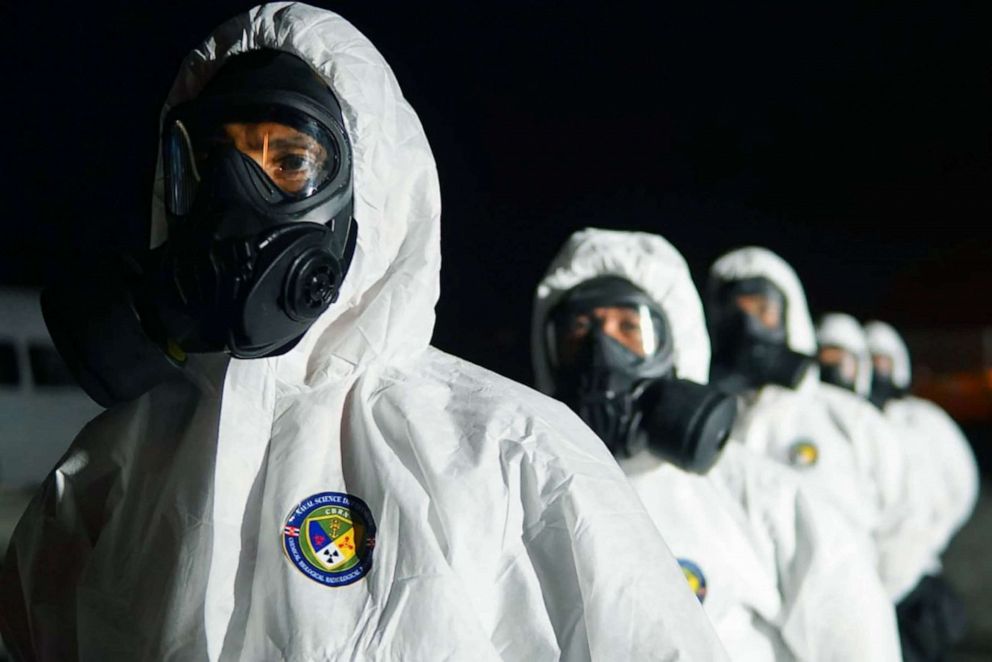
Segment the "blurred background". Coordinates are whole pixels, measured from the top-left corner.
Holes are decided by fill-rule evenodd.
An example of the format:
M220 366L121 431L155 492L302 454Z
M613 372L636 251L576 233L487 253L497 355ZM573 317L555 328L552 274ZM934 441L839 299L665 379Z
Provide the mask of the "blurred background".
M725 3L432 3L314 2L339 11L369 36L387 58L425 127L438 163L442 188L444 261L435 345L515 379L530 382L528 319L534 285L566 236L584 225L658 232L684 253L699 284L716 256L742 244L766 245L793 263L803 280L814 313L836 310L891 322L906 334L916 366L916 391L947 409L963 426L987 475L992 462L992 128L992 51L989 47L990 3L923 0L907 3ZM0 254L0 420L1 545L24 505L26 489L55 462L93 406L66 382L33 304L36 288L79 271L94 254L145 247L159 110L183 56L216 24L253 3L213 2L5 3L1 10L6 100ZM986 499L947 555L947 573L970 605L973 626L956 660L988 660L992 652L992 566L992 506Z

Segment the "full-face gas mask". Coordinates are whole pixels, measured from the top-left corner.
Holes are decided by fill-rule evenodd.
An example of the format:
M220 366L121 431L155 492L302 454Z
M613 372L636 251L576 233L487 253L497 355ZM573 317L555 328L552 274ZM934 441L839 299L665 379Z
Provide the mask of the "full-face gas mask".
M813 363L812 357L790 350L787 344L787 333L785 325L786 303L784 294L769 280L763 277L755 277L725 283L710 293L707 308L707 321L713 349L710 379L729 392L738 392L772 383L792 388L797 387Z
M873 369L869 399L877 408L882 409L890 400L902 398L906 395L907 390L896 385L893 380L893 358L883 354L872 354Z
M91 397L106 406L135 397L179 373L188 353L223 352L244 359L281 355L296 345L315 320L336 300L356 247L357 225L352 217L352 155L338 100L307 63L288 53L265 50L235 56L225 63L198 98L172 108L163 122L162 151L169 236L162 246L96 268L84 277L46 290L41 298L46 322L59 351Z
M674 345L666 315L645 293L625 279L605 275L582 283L568 291L550 314L546 325L546 347L555 382L555 396L565 402L597 433L615 455L628 458L645 449L685 470L703 473L713 465L729 434L736 412L734 400L714 388L677 378L674 369Z
M857 386L861 369L859 365L858 357L847 349L834 345L822 345L818 351L818 360L821 382L832 384L857 394Z

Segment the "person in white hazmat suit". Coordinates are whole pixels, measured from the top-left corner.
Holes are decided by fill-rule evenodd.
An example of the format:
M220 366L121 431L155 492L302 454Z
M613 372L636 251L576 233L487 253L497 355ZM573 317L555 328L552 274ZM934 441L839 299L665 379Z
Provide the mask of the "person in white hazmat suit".
M812 505L789 470L727 438L735 401L705 385L709 366L709 343L700 300L682 256L665 239L651 234L587 229L573 234L556 256L536 290L532 321L532 359L538 386L544 392L563 399L594 425L618 460L670 546L734 661L798 660L876 661L901 659L893 609L876 574L872 560L835 511L827 504ZM720 410L729 405L731 416Z
M919 495L920 514L931 548L931 561L926 575L898 606L899 624L907 661L938 659L965 634L964 606L954 590L942 577L940 557L954 535L971 515L977 501L979 488L978 468L969 444L954 421L934 403L910 395L911 367L908 349L896 329L882 322L872 321L865 324L866 349L870 356L870 397L890 423L897 428L907 449L907 474L913 490Z
M866 340L871 359L870 397L888 421L902 431L919 452L914 458L916 462L911 470L921 467L929 468L929 476L924 483L917 483L918 489L924 489L930 498L937 549L942 552L955 534L969 518L978 500L979 488L979 472L972 449L956 423L936 404L910 394L911 366L908 349L896 330L885 322L869 321L865 325Z
M710 379L739 395L740 411L732 434L749 448L793 468L807 489L840 510L853 531L866 537L869 547L875 549L877 569L891 601L898 602L916 583L928 552L911 530L911 509L905 499L904 456L891 428L872 406L848 391L819 381L814 358L817 342L801 283L792 268L776 254L757 246L733 250L716 261L710 270L705 307L713 354Z
M919 553L914 587L898 602L897 612L904 656L907 660L938 659L962 633L963 608L955 593L940 576L940 530L933 525L935 507L941 500L933 480L934 469L926 453L925 441L910 429L894 426L905 457L905 498L909 508L909 516L903 526L900 539L907 548L926 550L930 553ZM823 316L817 326L818 358L821 380L852 392L863 398L869 397L873 380L872 360L865 331L856 318L842 313L828 313ZM911 535L915 539L906 542Z
M873 377L872 358L868 348L867 336L861 324L852 316L842 313L832 312L822 316L816 328L820 380L849 391L864 399L869 398ZM926 459L919 457L916 439L904 429L894 426L893 433L899 440L905 461L904 482L905 500L910 504L912 521L904 528L907 533L912 532L920 538L915 544L929 548L935 545L936 532L931 523L934 497L926 487L932 483L922 471L928 471ZM924 565L919 569L919 576L939 570L939 550L934 549L929 555L919 558Z
M817 352L820 380L853 393L864 399L869 398L873 376L872 361L864 328L853 316L832 311L823 315L816 326ZM940 572L939 552L931 549L936 535L929 519L933 508L932 497L924 487L929 484L920 473L916 445L903 429L893 427L892 433L899 441L905 462L903 476L905 501L907 512L900 534L904 544L907 537L914 536L915 540L907 546L912 549L931 550L930 553L920 553L915 557L920 566L914 571L918 581L929 573Z
M61 350L71 354L90 391L107 401L133 394L87 425L46 481L17 528L0 584L0 619L5 640L20 658L46 660L725 660L720 642L648 514L601 442L563 405L429 346L439 283L439 191L436 168L423 130L384 59L360 32L332 12L294 3L260 6L223 24L185 60L167 102L154 225L161 252L130 262L132 307L120 312L106 301L96 328L109 316L124 324L135 309L149 338L156 333L177 374L135 396L137 370L114 376L114 354L86 358L100 338L63 331ZM281 271L277 296L258 284L230 325L188 314L193 304L222 294L185 288L184 309L166 295L193 271L244 257L256 260L237 262L239 277L256 284ZM328 192L332 220L277 224ZM163 363L141 340L120 332L116 341L136 343L130 357ZM227 227L241 218L266 242L239 242ZM209 249L212 262L182 262L173 241L188 251ZM49 325L77 298L49 297ZM224 249L204 239L197 223L212 223L209 239L230 238ZM213 349L219 323L227 354L189 349ZM252 316L252 296L262 299L268 317ZM292 324L310 316L310 324L296 337ZM354 182L336 179L351 161Z

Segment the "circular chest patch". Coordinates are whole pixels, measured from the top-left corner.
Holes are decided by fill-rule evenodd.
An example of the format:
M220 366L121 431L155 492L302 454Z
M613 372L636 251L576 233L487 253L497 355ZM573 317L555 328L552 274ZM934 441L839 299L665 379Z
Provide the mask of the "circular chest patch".
M322 492L306 498L288 514L282 533L283 551L297 569L312 580L324 585L337 587L349 585L364 577L371 569L372 565L376 528L370 509L361 499L351 495L335 492Z
M678 562L691 589L696 596L700 603L704 602L707 592L707 588L705 576L697 564L689 560L679 558Z
M818 447L813 442L806 440L800 440L791 445L788 452L790 462L793 466L804 467L814 466L817 463L819 455Z

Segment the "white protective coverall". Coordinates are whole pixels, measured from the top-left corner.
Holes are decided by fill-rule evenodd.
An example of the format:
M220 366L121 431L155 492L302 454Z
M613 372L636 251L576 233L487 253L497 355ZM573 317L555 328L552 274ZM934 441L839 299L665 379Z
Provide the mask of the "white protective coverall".
M873 560L833 508L820 502L813 506L790 471L731 440L714 468L705 476L687 473L646 453L620 462L674 553L678 557L733 660L738 661L798 660L875 661L900 659L894 611L875 572ZM606 275L618 275L638 286L656 301L668 319L674 341L675 365L679 377L706 383L710 350L701 304L683 257L663 238L649 234L588 229L574 234L556 257L537 289L532 320L532 355L540 389L550 393L554 389L547 357L545 332L548 313L569 289L588 279Z
M945 411L932 402L908 394L900 398L889 400L883 407L884 417L897 428L903 436L910 451L908 458L914 489L922 493L930 507L929 522L936 554L943 552L952 537L969 518L977 502L979 490L979 472L971 447L958 426ZM892 361L894 385L907 391L911 382L911 365L908 349L898 332L888 324L876 320L865 324L868 347L871 354L888 356Z
M891 426L894 434L899 441L905 461L904 492L908 513L901 528L901 543L906 544L909 535L916 538L908 547L918 550L932 550L928 555L921 552L917 559L921 565L917 574L938 574L940 570L939 550L936 545L938 536L933 522L934 507L928 486L934 482L927 478L934 473L929 464L925 449L920 448L919 435L910 435L900 426ZM873 369L866 331L855 318L843 313L828 313L822 317L816 329L817 340L820 346L834 346L846 350L856 357L858 364L858 373L855 386L857 395L866 399L870 393Z
M229 55L265 47L291 52L310 63L338 95L354 150L355 217L360 225L357 251L340 298L293 350L280 358L202 362L197 384L166 384L91 421L49 477L16 531L0 587L5 636L25 657L47 660L295 660L725 660L721 644L663 540L607 449L564 405L429 346L439 285L439 190L436 167L422 128L381 54L352 25L333 13L300 4L278 3L258 7L224 24L187 58L169 96L169 105L193 97ZM321 549L333 560L363 541L375 552L363 578L345 586L326 582L351 579L300 555L320 519L357 532ZM161 232L164 208L158 200L154 216Z
M857 362L857 376L855 384L855 393L863 398L867 398L870 392L872 371L871 356L868 349L865 333L859 322L853 317L844 313L832 312L823 315L816 327L816 337L819 347L834 346L845 350L853 355Z
M920 543L913 526L912 509L905 499L904 454L892 429L873 406L849 391L818 381L818 372L814 367L796 390L772 384L744 394L733 435L749 448L794 468L807 488L839 509L853 529L869 537L876 552L878 572L892 601L897 602L916 585L929 554ZM785 325L789 348L811 356L816 354L816 337L801 283L792 268L783 259L765 248L747 247L730 252L716 261L710 269L710 288L715 288L726 282L764 276L783 292L785 300Z

